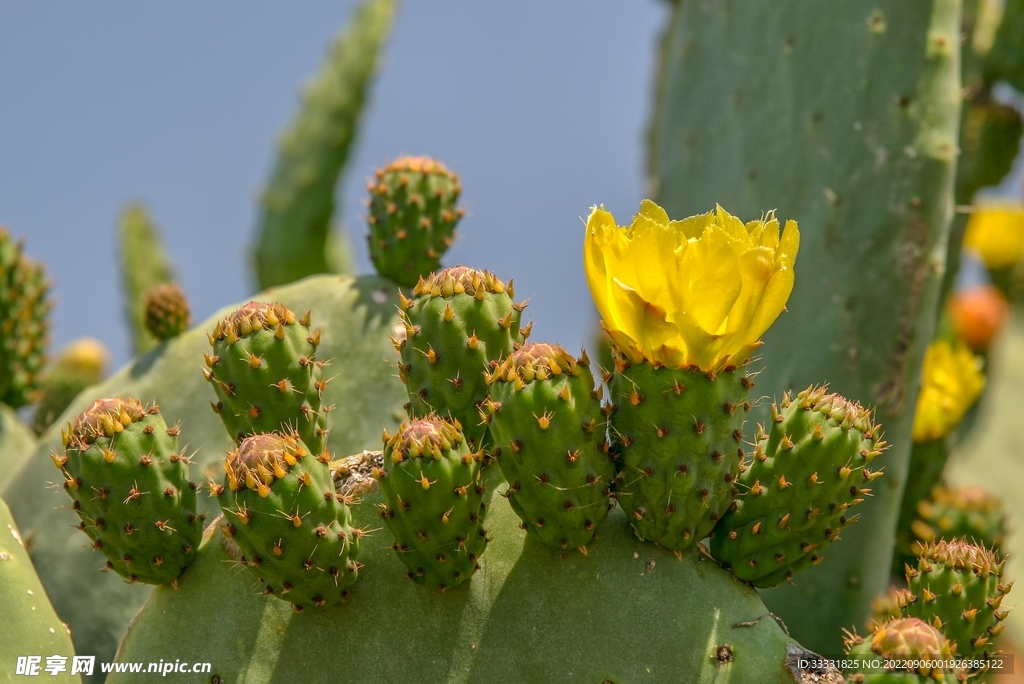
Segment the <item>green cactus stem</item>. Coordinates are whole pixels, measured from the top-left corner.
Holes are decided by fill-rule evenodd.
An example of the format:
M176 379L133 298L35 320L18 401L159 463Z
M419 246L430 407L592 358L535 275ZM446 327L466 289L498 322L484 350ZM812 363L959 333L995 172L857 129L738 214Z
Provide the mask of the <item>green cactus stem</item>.
M741 495L716 527L711 544L712 556L721 561L740 578L759 587L770 587L791 579L795 572L824 560L824 551L857 517L850 510L871 494L871 483L883 474L881 470L873 471L867 467L886 448L879 426L874 424L870 411L820 387L813 387L793 397L785 396L779 409L773 404L770 431L758 434L753 460L738 479Z
M403 327L392 340L400 356L399 376L406 385L409 396L407 410L412 417L423 417L432 413L459 421L471 449L478 450L488 427L480 416L480 405L487 397L486 372L493 371L499 360L511 353L516 344L528 337L530 326L520 327L521 312L526 305L514 303L514 289L511 280L507 285L492 273L458 265L432 274L416 284L411 300L399 293Z
M271 433L249 436L228 455L224 463L225 477L222 483L210 483L211 490L217 497L225 516L222 532L237 544L243 554L240 560L260 579L266 593L293 603L296 611L334 605L344 600L358 577L359 565L356 561L362 531L351 526L349 506L336 495L326 452L312 454L297 436Z
M307 88L298 115L281 137L280 147L268 186L261 195L261 212L253 254L254 278L261 289L288 283L310 275L332 271L331 253L350 251L331 243L347 241L347 236L330 233L331 218L337 214L335 198L336 189L356 135L371 83L379 65L384 44L389 34L397 8L397 0L365 0L357 10L350 23L336 40L321 71Z
M49 287L42 266L31 261L24 256L22 243L15 241L5 228L0 227L0 402L16 409L37 399L48 341Z
M178 426L168 427L156 406L145 407L135 399L116 398L95 400L62 434L64 452L50 456L63 475L63 487L72 499L72 508L81 519L80 529L92 539L94 548L107 557L106 567L132 582L139 581L151 584L174 583L193 560L201 536L203 516L196 513L195 484L188 480L188 456L178 447Z
M561 549L584 549L594 538L612 506L611 491L615 469L605 437L606 421L601 411L600 390L596 390L586 353L578 360L557 345L529 343L513 352L489 377L490 395L483 408L497 452L499 466L509 485L506 496L527 530L546 544Z
M159 341L146 329L146 294L159 285L177 280L176 270L165 247L158 227L146 207L140 204L128 204L119 218L118 231L118 245L125 316L131 337L132 347L136 354L143 354L157 345Z
M390 278L403 287L411 288L423 277L438 269L441 258L454 241L456 225L465 213L456 205L461 193L461 183L457 175L440 162L426 157L400 157L383 168L377 170L375 179L368 183L370 198L368 222L370 226L368 240L370 256L379 274Z
M300 319L286 306L253 301L238 309L215 326L210 336L212 354L206 354L203 375L211 384L218 400L212 405L231 435L238 441L248 435L281 431L296 431L306 446L317 455L324 450L327 433L326 415L331 407L321 401L328 382L323 373L325 362L316 357L321 338L321 330L311 331L309 311Z

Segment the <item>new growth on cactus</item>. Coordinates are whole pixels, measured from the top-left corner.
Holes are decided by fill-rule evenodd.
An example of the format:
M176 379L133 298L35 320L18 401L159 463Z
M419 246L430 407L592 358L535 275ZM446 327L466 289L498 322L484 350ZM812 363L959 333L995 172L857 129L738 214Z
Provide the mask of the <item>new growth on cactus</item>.
M179 335L187 329L191 322L191 317L188 302L182 290L175 283L163 283L153 288L146 293L144 299L144 321L146 329L158 340L163 341Z
M0 402L17 409L33 400L41 381L48 341L49 287L42 267L24 256L22 243L15 241L5 228L0 227Z

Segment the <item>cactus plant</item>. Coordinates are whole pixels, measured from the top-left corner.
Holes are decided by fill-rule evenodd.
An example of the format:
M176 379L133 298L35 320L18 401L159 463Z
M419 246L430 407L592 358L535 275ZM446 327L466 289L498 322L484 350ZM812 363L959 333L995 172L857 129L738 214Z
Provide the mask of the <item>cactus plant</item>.
M125 207L119 219L118 232L118 243L125 318L127 322L134 352L140 354L148 351L158 344L159 340L150 333L146 326L146 294L156 287L176 280L176 270L166 249L159 229L146 207L136 203Z
M370 255L378 272L405 287L413 287L419 279L438 269L441 257L454 242L456 225L465 212L456 206L461 190L460 178L441 163L427 157L400 157L376 172L374 180L369 182L370 201L368 221L370 228L368 239Z
M260 289L280 285L314 274L334 271L338 266L332 257L349 249L338 245L348 240L342 232L331 233L331 220L337 214L335 198L336 187L347 161L367 97L370 84L379 64L383 47L391 28L397 5L396 0L366 0L357 10L351 23L337 39L320 73L307 88L300 113L281 137L280 148L268 185L261 195L261 212L253 254L254 278Z
M24 462L29 459L35 448L35 437L29 427L23 424L15 411L6 405L0 404L0 489L17 474Z
M160 342L179 335L187 329L191 322L191 317L188 302L180 288L175 283L164 283L153 288L146 293L144 299L144 324L147 331Z
M893 661L894 666L885 665L881 672L868 668L856 668L847 680L852 684L923 684L928 681L952 681L952 675L940 664L952 661L951 643L939 630L916 618L897 618L876 626L868 640L853 634L846 639L847 652L850 656L859 657L869 662L883 656ZM900 661L907 661L907 666L895 665ZM913 665L914 661L918 661L921 665ZM939 664L936 668L932 663Z
M960 2L951 0L909 4L889 1L824 9L788 0L739 7L726 3L679 3L673 9L651 139L655 197L672 215L686 216L718 202L743 215L756 215L769 206L802 225L801 262L821 276L797 282L785 316L767 333L759 363L758 390L772 397L819 381L862 405L876 406L890 443L885 476L861 510L861 523L848 531L828 562L805 571L796 586L782 585L764 598L805 646L838 654L840 627L861 624L870 611L870 600L887 586L897 508L907 473L912 412L922 357L934 329L951 211L960 104L959 51ZM844 64L843 78L835 78L834 64Z
M14 408L19 408L34 399L40 383L48 340L49 287L42 267L24 256L22 244L14 239L6 229L0 227L0 402Z

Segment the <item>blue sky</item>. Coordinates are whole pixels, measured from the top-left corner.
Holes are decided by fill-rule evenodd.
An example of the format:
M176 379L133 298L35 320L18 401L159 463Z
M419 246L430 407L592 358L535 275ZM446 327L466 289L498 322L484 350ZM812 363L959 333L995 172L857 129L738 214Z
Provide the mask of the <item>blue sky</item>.
M355 3L306 0L301 3L242 2L198 3L5 3L0 6L0 223L26 240L29 254L45 261L53 281L56 304L53 348L79 336L96 336L110 346L117 366L129 358L115 257L114 226L122 206L131 199L145 201L161 226L198 320L253 292L247 258L256 220L256 192L269 176L275 137L297 111L299 89L319 68L329 42L347 20ZM400 154L428 154L443 160L463 176L465 217L461 237L444 263L464 263L515 279L517 294L533 296L527 314L536 322L535 338L578 348L594 320L581 262L582 222L592 204L603 203L625 223L643 197L644 131L649 110L656 37L668 11L661 0L578 0L484 3L461 0L429 3L407 1L403 4L341 193L344 218L356 239L363 271L371 270L363 245L363 185L374 169Z

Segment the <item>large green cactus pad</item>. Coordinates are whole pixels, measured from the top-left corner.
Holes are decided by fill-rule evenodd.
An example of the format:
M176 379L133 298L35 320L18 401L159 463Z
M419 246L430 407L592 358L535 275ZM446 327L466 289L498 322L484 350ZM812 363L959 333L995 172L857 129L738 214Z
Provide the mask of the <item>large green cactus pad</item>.
M181 443L197 450L191 476L200 481L204 470L220 478L224 454L231 448L231 440L219 417L209 407L215 396L202 374L203 353L209 349L206 332L238 303L215 314L209 320L130 363L111 378L81 394L40 442L32 459L3 492L30 545L32 558L61 618L70 623L80 652L110 659L127 624L150 591L145 587L126 584L113 573L101 574L104 557L83 544L83 538L72 529L79 521L59 490L49 485L60 480L48 455L60 446L59 429L97 397L127 395L158 402L169 425L181 420ZM281 302L298 311L312 310L323 330L320 357L333 360L330 367L333 378L325 393L325 402L335 404L329 446L339 456L378 445L382 425L397 427L407 392L394 374L394 352L389 339L396 321L397 286L385 279L319 276L260 294L259 299ZM215 500L200 495L200 505L207 514L218 512Z
M752 590L694 550L677 559L673 554L634 539L621 512L612 514L586 556L574 551L567 556L526 537L509 505L496 495L489 506L488 528L494 539L480 561L482 569L463 585L440 593L406 580L406 568L389 548L390 536L382 531L364 538L360 558L365 565L346 605L296 614L289 603L257 595L248 576L236 573L218 535L208 542L178 591L157 591L140 614L120 649L121 661L158 660L186 650L194 660L209 661L223 682L405 684L554 682L595 684L652 681L792 683L784 665L789 640ZM353 509L357 526L380 525L372 506L381 500L375 492ZM180 681L209 683L211 673ZM110 684L129 680L114 674ZM202 620L181 619L201 614Z
M35 448L35 437L31 431L18 417L16 411L0 403L0 490L11 479L15 476L21 466L29 457Z
M652 144L657 199L670 215L687 216L721 204L741 216L774 209L800 223L802 251L788 311L768 332L760 359L759 391L770 396L818 382L863 405L875 406L891 444L884 480L862 508L862 521L845 533L827 562L804 573L796 586L785 586L764 595L767 603L809 647L839 653L840 627L863 623L872 596L885 590L900 492L906 476L911 423L924 349L933 331L951 211L959 106L959 1L836 3L781 0L740 3L721 1L677 4L666 41Z
M46 665L45 656L56 655L66 656L68 669L57 678L41 671L47 681L78 682L81 677L69 675L71 657L74 651L68 631L56 615L37 576L6 504L0 499L0 614L3 618L0 622L0 682L24 681L22 677L15 677L18 656L41 656L40 671Z

